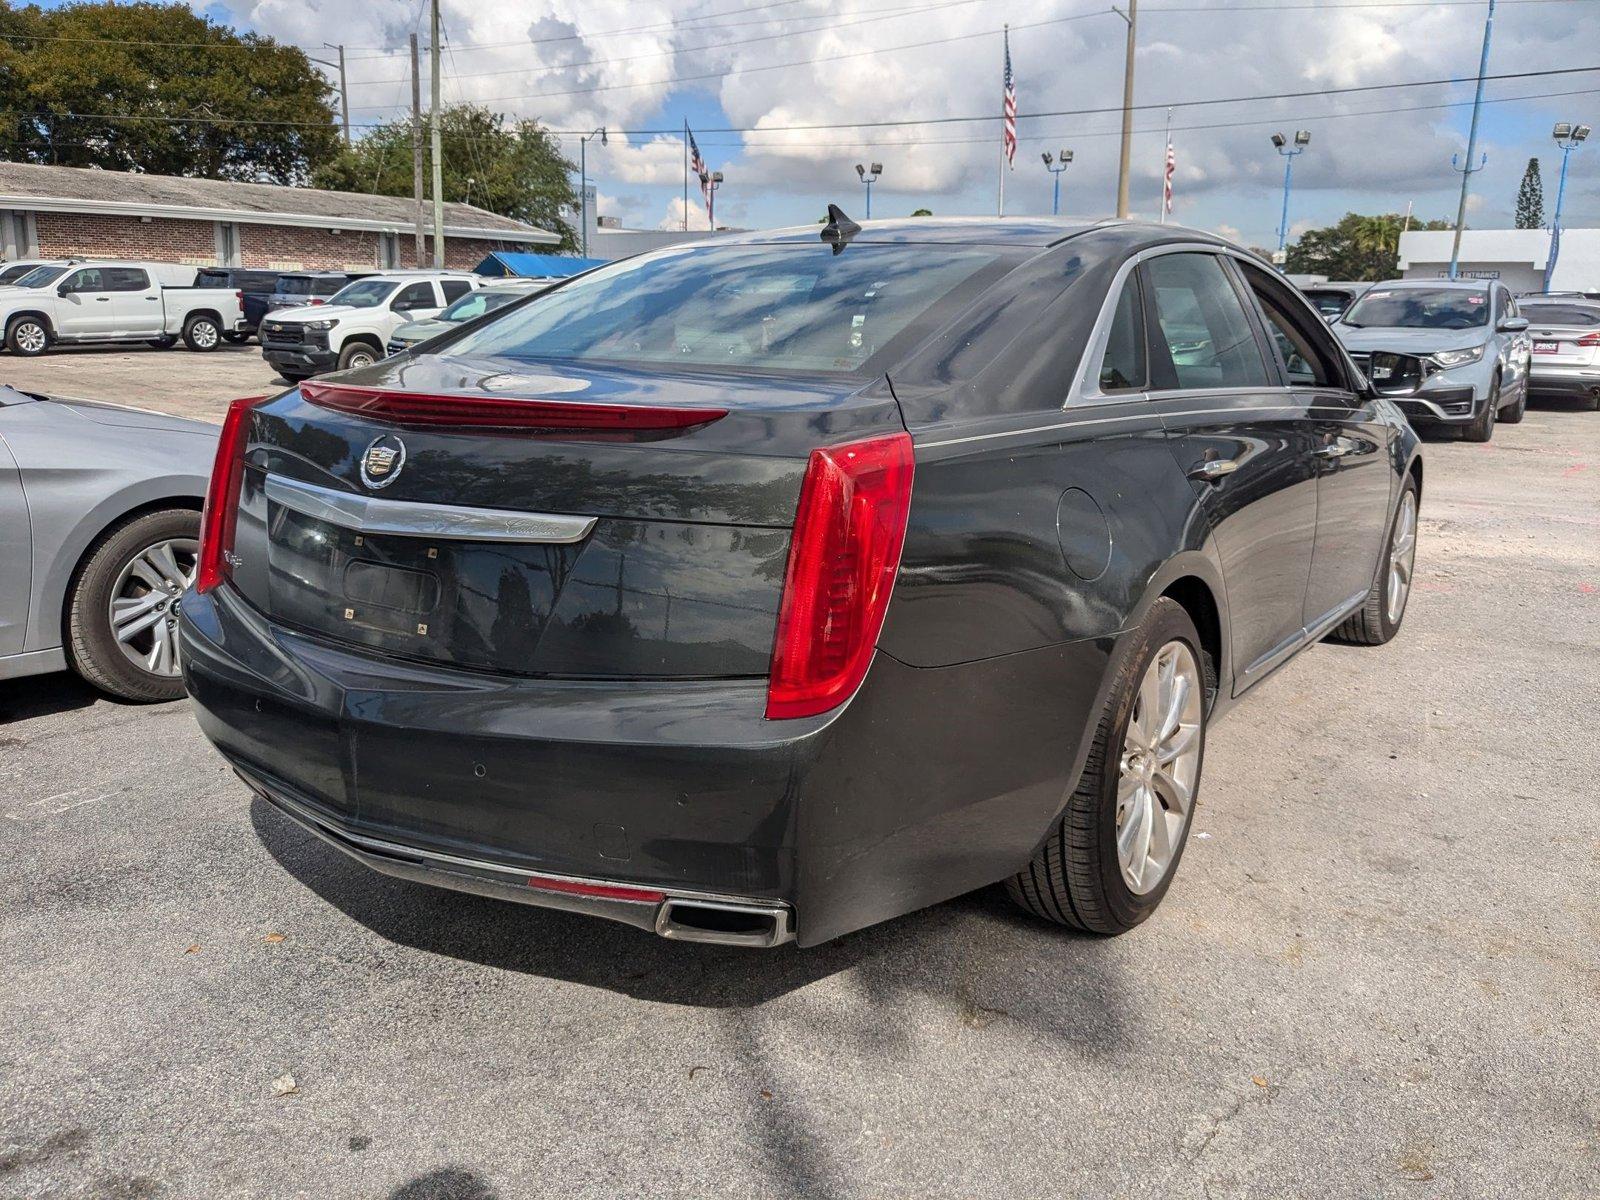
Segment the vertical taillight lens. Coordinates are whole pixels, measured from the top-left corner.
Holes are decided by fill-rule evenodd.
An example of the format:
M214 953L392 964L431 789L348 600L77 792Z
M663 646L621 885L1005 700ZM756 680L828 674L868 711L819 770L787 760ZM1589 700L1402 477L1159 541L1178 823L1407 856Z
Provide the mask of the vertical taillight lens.
M198 560L194 590L199 593L208 592L224 581L229 575L229 557L233 550L238 507L244 472L244 460L252 409L266 397L251 397L232 401L224 418L202 516Z
M850 698L866 674L899 567L911 497L914 466L911 438L904 432L811 452L804 479L790 548L771 667L766 714L769 719L804 717L827 711Z

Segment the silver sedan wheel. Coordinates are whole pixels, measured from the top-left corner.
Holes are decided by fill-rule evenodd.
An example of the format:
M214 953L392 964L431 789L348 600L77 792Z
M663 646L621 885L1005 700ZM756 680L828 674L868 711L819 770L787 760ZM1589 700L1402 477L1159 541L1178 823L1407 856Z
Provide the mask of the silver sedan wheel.
M193 584L197 566L198 542L190 538L175 538L155 543L136 554L121 570L111 592L109 618L114 637L123 655L143 671L166 678L179 675L176 629L176 604L180 596Z
M1204 693L1202 677L1193 652L1184 641L1167 642L1152 660L1142 678L1124 741L1117 788L1115 843L1124 884L1137 896L1150 892L1167 876L1181 846L1196 787L1201 754Z
M1403 495L1397 516L1391 546L1386 594L1386 616L1391 625L1398 623L1404 611L1412 581L1417 538L1417 502L1415 493L1408 489Z
M46 348L47 336L43 327L33 322L19 323L15 330L15 337L18 347L26 353L31 354L42 352Z

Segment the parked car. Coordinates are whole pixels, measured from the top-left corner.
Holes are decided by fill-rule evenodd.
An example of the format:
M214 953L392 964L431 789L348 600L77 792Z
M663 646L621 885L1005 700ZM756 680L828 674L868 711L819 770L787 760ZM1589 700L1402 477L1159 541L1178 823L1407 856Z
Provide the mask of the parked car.
M1531 343L1527 322L1505 285L1479 280L1395 280L1375 284L1332 325L1336 334L1380 394L1393 400L1414 423L1457 429L1470 441L1490 441L1496 422L1520 423L1526 409Z
M399 327L390 336L385 349L389 355L401 353L419 343L452 330L458 325L497 310L525 297L545 291L557 283L560 279L528 279L524 280L499 280L460 297L434 317L410 322Z
M241 344L257 331L261 320L269 310L272 297L277 288L280 273L275 271L225 267L200 269L194 284L199 287L234 288L240 292L244 321L244 329L224 332L225 340Z
M58 401L0 386L0 680L71 668L100 689L131 701L171 700L182 695L174 630L177 599L194 578L202 503L217 437L216 426L113 405Z
M234 288L194 288L195 267L166 263L87 260L63 269L51 284L31 285L32 275L22 277L24 286L0 292L0 320L6 348L23 357L45 354L52 345L142 341L163 347L172 345L180 335L190 350L213 351L225 333L243 328L241 294ZM56 267L40 267L39 272L55 271Z
M327 303L330 298L350 283L376 272L324 271L298 271L281 273L268 302L268 312L305 305L318 305Z
M256 794L357 860L389 875L615 918L676 939L809 945L1000 880L1034 914L1082 929L1117 934L1148 918L1170 885L1190 830L1210 722L1301 650L1326 637L1375 646L1400 629L1411 585L1422 473L1417 437L1397 408L1371 391L1313 307L1260 260L1210 235L1169 225L919 219L856 225L834 209L829 224L664 249L612 264L397 358L230 408L219 446L196 585L179 615L183 668L201 727Z
M1301 291L1324 318L1331 321L1342 315L1350 305L1371 287L1372 283L1356 281L1328 281L1301 287Z
M324 304L271 313L260 329L264 358L286 381L295 382L323 372L367 366L384 357L387 341L401 325L438 315L446 306L483 285L483 278L466 273L398 272L370 276L347 285Z
M1589 411L1600 411L1600 301L1532 296L1519 301L1520 312L1529 320L1532 349L1529 382L1531 396L1582 400Z

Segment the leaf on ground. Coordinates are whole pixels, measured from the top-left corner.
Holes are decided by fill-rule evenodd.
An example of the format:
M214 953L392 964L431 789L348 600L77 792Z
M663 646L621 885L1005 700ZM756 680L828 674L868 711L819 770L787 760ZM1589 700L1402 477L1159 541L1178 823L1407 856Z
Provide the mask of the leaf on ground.
M297 1094L299 1090L297 1083L293 1075L288 1072L272 1080L271 1086L275 1095L281 1097Z
M1269 1086L1269 1082L1267 1078L1259 1075L1254 1075L1250 1078L1257 1087L1265 1088Z
M760 1093L761 1097L765 1100L769 1100L773 1099L773 1094L770 1090L762 1089Z
M276 944L285 941L287 935L277 932L273 932L265 935L264 941L271 944Z
M184 951L185 954L192 954L200 951L201 947L199 943L192 943Z

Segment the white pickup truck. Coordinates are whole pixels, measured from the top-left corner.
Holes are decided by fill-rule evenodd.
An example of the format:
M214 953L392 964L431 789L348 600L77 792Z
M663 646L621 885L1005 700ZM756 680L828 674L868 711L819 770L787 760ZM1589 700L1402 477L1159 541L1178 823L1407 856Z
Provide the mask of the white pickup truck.
M223 334L245 328L241 294L235 289L193 287L196 267L165 263L87 260L64 265L47 264L8 287L0 288L0 320L6 348L21 356L41 356L53 345L104 342L143 342L162 347L171 346L180 336L191 351L211 351L221 343Z

